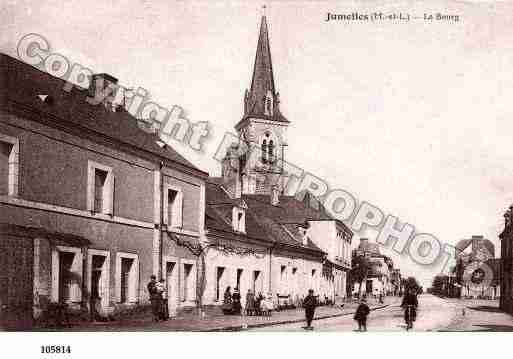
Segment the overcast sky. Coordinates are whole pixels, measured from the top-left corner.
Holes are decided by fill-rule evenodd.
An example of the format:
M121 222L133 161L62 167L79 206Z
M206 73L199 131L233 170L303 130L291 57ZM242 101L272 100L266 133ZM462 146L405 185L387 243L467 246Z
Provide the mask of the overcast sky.
M451 1L369 1L349 2L333 3L268 2L267 13L276 86L281 96L281 110L290 121L288 160L326 180L332 188L342 188L415 226L419 231L432 233L443 242L451 243L481 233L496 244L496 255L500 256L498 236L503 222L502 213L513 201L512 101L513 87L513 5L501 3ZM209 121L213 136L207 143L206 153L196 154L181 148L182 152L200 168L219 176L220 170L212 156L224 133L241 119L244 90L249 87L262 11L259 4L197 1L191 4L164 0L138 1L44 1L36 2L3 0L0 5L0 51L15 56L17 42L25 34L35 32L47 37L53 50L98 72L107 72L118 78L123 85L147 88L155 101L164 106L181 105L192 122ZM460 22L425 22L418 20L409 23L325 22L326 13L373 12L401 11L416 16L439 12L459 15ZM395 258L405 273L416 273L425 284L433 271L419 269L408 260Z

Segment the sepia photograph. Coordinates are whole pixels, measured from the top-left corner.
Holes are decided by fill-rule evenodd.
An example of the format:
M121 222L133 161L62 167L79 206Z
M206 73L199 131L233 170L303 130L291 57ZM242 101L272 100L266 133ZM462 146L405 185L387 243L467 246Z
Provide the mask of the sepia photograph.
M513 41L513 3L502 1L228 1L111 0L107 1L0 0L0 332L0 343L12 337L23 341L40 334L34 358L73 358L71 343L46 340L58 333L136 333L158 332L230 332L231 338L270 331L268 338L280 338L286 331L310 338L340 331L339 338L362 338L375 332L415 338L425 332L513 332ZM182 338L176 333L161 338Z

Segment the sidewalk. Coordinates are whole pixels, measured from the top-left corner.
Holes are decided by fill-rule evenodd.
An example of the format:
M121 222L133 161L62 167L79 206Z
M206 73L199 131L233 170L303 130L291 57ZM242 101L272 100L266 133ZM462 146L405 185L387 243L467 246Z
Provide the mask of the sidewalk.
M66 331L197 331L204 332L227 331L238 331L250 328L254 328L282 324L297 323L305 321L304 313L304 309L293 309L273 313L271 317L250 316L213 315L202 318L195 314L189 314L169 319L168 321L155 323L151 318L147 318L136 320L130 320L105 323L86 323L70 328L60 329ZM345 303L343 309L338 306L329 306L317 307L314 320L318 320L355 314L354 313L358 303ZM369 305L372 310L383 308L397 301L397 297L387 297L384 304L370 302Z
M449 302L454 305L455 311L455 316L450 325L440 331L500 331L509 332L513 331L513 317L499 309L498 300L482 300L460 299L450 299Z

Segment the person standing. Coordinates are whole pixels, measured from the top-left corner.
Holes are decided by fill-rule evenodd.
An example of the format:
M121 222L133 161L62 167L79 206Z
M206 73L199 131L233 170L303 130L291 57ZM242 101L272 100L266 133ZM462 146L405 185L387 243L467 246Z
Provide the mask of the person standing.
M231 287L229 286L228 286L225 291L224 293L222 309L224 314L231 314L233 310L232 301Z
M364 297L363 297L355 313L354 318L357 321L358 325L358 331L367 331L367 316L368 316L370 312L370 308L368 306L366 302L366 298Z
M251 289L248 289L248 291L246 295L246 305L245 312L246 310L246 315L250 316L253 315L255 308L255 297Z
M308 295L304 298L303 303L303 308L305 309L305 313L307 325L304 329L314 329L311 325L312 322L314 317L315 311L316 306L317 308L317 300L314 295L314 290L309 288Z
M157 286L156 276L151 274L150 281L147 286L147 289L149 294L154 321L158 322L159 321L161 317L160 313L161 305L161 295L158 291Z
M164 279L162 279L156 284L159 295L160 303L160 319L164 320L165 321L169 319L168 301L167 296L167 288Z
M241 296L238 288L235 288L232 296L233 304L233 313L239 315L241 314L241 308L242 310L241 301Z

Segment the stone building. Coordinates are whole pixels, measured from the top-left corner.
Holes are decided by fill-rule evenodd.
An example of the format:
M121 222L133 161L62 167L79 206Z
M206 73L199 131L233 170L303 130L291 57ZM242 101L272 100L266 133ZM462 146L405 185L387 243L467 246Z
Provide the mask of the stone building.
M360 242L357 248L352 253L353 257L360 256L364 256L368 262L368 269L366 279L360 290L359 283L352 283L352 292L357 293L377 296L381 293L385 295L392 294L394 288L392 280L393 276L393 263L392 259L382 254L381 254L378 243L370 242L368 238L360 238Z
M461 240L456 245L456 266L455 271L456 279L460 292L460 296L467 297L478 298L477 297L494 299L500 295L500 286L498 281L499 271L499 262L495 260L495 247L492 242L480 235L475 235L470 238Z
M71 311L86 313L92 308L98 308L101 315L123 311L148 302L146 284L152 274L163 275L170 284L170 306L178 307L195 305L196 269L197 257L182 244L198 242L204 233L205 183L208 174L199 170L168 146L164 148L156 144L157 137L140 129L137 121L124 108L107 101L95 106L87 102L89 90L74 88L69 92L63 90L65 82L8 56L0 55L0 319L3 326L30 326L35 318L45 317L52 303L66 304ZM111 75L95 75L91 86L117 82Z
M350 260L352 232L341 222L330 217L320 203L308 193L295 197L285 195L283 165L287 145L286 130L290 123L282 114L280 108L280 98L275 86L266 18L262 16L251 85L244 95L244 109L242 118L235 126L239 139L228 150L222 164L222 177L209 179L207 186L206 228L209 248L206 261L206 284L203 302L207 304L221 304L224 290L228 286L240 288L243 298L248 289L255 292L272 293L273 297L282 297L294 301L305 295L310 288L322 297L336 299L345 297L347 272L350 268Z
M513 314L513 205L511 205L504 215L505 221L505 228L499 236L501 243L501 262L500 271L501 275L500 282L501 289L500 304L501 309L509 313Z

